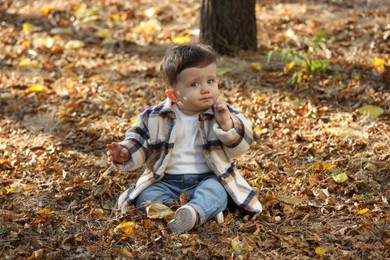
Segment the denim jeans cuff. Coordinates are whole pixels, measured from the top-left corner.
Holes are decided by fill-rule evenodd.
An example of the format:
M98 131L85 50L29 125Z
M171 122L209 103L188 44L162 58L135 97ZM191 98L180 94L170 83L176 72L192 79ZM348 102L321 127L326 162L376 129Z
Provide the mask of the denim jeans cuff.
M194 208L198 215L198 221L195 227L198 227L202 225L206 222L206 215L203 209L199 206L194 204L188 203L186 204Z

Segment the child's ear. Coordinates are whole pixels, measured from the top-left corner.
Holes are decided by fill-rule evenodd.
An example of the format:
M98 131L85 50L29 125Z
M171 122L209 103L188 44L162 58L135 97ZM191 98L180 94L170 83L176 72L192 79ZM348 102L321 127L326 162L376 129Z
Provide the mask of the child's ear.
M173 89L169 89L165 91L166 96L173 102L175 102L177 98L176 94Z

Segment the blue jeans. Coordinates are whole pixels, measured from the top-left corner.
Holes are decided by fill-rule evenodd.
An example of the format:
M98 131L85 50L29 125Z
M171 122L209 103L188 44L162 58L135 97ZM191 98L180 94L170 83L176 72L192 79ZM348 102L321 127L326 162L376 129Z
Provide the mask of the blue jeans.
M191 200L186 204L193 207L198 214L199 218L198 226L213 218L220 212L226 209L228 200L228 196L223 186L218 179L213 173L207 173L205 174L187 174L177 175L167 174L158 182L153 184L139 194L135 201L136 207L141 210L145 211L143 203L147 201L163 203L169 205L173 204L174 200L178 199L181 193L185 193L191 197Z

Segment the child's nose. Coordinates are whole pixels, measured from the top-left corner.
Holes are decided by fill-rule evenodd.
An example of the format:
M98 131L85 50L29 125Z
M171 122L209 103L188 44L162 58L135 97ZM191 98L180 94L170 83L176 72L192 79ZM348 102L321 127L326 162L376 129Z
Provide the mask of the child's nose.
M202 93L208 93L210 88L211 87L207 84L202 84L202 85L201 89Z

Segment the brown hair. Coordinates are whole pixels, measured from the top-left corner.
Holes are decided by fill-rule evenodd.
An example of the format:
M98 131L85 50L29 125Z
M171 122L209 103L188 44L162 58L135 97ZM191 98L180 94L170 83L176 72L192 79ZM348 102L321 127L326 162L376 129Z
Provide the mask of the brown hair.
M177 75L181 73L185 69L192 67L203 67L216 62L217 57L216 53L211 46L202 44L196 44L192 45L184 45L174 46L170 48L166 51L165 56L162 61L160 66L160 70L163 78L165 82L171 86L175 83L177 79Z

